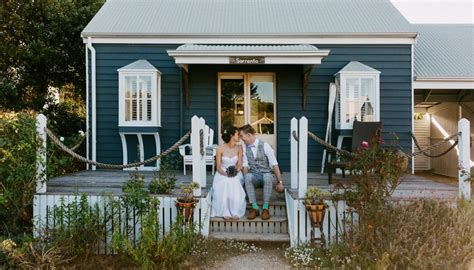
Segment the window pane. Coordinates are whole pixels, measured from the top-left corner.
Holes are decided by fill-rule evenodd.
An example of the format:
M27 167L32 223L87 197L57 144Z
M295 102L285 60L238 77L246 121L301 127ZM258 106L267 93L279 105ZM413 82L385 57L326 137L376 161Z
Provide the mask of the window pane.
M151 121L152 119L151 114L152 116L152 100L150 99L145 100L147 101L147 111L146 109L147 115L147 121Z
M361 121L373 121L374 119L374 109L375 93L373 85L373 79L369 78L363 78L365 79L361 79L361 87L362 91L361 102Z
M274 134L274 80L272 75L261 75L257 76L252 76L250 84L250 107L250 123L257 132L257 134Z
M363 78L365 79L361 79L361 96L365 98L364 99L365 101L368 97L371 101L373 98L374 91L373 88L373 79L367 78Z
M137 101L136 99L132 99L132 120L137 120Z
M130 107L130 101L131 100L127 99L125 101L125 121L130 121L130 115L131 117L130 112L131 114Z
M244 82L243 78L241 79L221 79L221 128L224 129L230 126L234 126L239 127L245 125L244 106Z
M151 119L151 104L152 106L151 97L152 92L151 94L152 89L151 84L152 79L151 76L140 76L139 79L139 84L140 102L139 104L141 113L139 117L140 117L140 120L145 121L150 121ZM151 99L148 101L149 97Z

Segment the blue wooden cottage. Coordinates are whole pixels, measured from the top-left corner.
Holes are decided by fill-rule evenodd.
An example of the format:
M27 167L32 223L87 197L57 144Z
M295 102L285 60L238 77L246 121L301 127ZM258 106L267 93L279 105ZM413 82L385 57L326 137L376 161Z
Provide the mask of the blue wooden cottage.
M398 137L398 145L406 152L413 152L412 131L420 137L420 143L427 146L457 132L455 123L461 117L474 119L474 83L473 26L434 26L411 25L388 0L108 0L82 32L86 55L87 77L87 159L103 163L124 164L153 157L171 146L200 121L194 115L201 117L210 128L207 144L218 143L223 126L251 124L257 131L257 137L272 145L283 173L286 195L274 194L270 202L271 219L225 221L209 217L211 197L208 188L213 175L206 174L203 158L191 159L194 177L179 175L178 182L198 181L203 188L193 217L201 226L202 233L213 237L251 240L291 241L292 245L311 240L311 225L304 209L302 196L308 184L324 189L331 189L322 170L324 152L322 146L307 140L306 123L309 131L339 147L350 134L354 120L383 122L384 137L394 132ZM90 204L107 201L104 191L120 197L122 184L129 178L128 172L104 170L89 165L88 171L59 177L38 183L34 212L38 232L51 210L62 202L77 199L77 192L87 194ZM395 199L433 197L455 200L459 192L456 187L432 182L425 176L409 175L394 194ZM346 208L345 203L327 201L328 207L322 229L327 240L337 239ZM176 194L156 196L160 199L160 224L165 234L178 214L175 206ZM417 157L412 163L412 168L439 168L451 163L457 168L457 157L446 157L431 167L426 159ZM292 135L297 120L292 118L299 118L305 139L297 142ZM158 161L134 169L145 171L159 169ZM153 176L152 172L143 172L148 183ZM423 123L425 113L434 117ZM437 137L431 139L429 129Z
M290 160L288 135L291 117L306 116L309 120L309 129L320 137L325 136L328 119L328 100L330 83L337 81L339 95L334 120L333 145L340 136L349 133L354 119L362 120L361 107L368 102L373 113L365 119L382 120L385 133L396 132L404 149L411 149L411 138L413 106L413 47L417 34L408 22L388 0L326 0L306 1L274 0L219 0L156 0L108 0L82 32L87 54L88 84L88 158L102 162L119 163L140 159L136 146L141 147L141 159L152 156L171 145L190 129L190 118L194 115L202 116L215 132L216 143L223 125L253 124L259 137L274 146L282 171L288 171ZM320 171L323 147L312 143L308 165L310 171Z

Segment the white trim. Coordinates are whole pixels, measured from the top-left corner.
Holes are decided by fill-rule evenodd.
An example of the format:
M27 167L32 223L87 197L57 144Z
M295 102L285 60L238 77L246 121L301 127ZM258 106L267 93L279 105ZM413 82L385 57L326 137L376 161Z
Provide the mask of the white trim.
M425 79L417 78L413 83L415 89L474 89L474 78L451 78L447 79L437 78Z
M124 71L119 69L119 85L118 96L119 94L118 103L119 112L118 116L119 120L118 121L120 127L161 127L161 74L158 70L150 71L135 70L133 71ZM138 77L143 76L150 76L151 80L152 104L151 121L125 121L125 111L124 107L125 97L125 76L134 76ZM138 118L138 111L137 116Z
M158 132L154 133L155 144L156 150L156 155L159 155L161 152L161 144L160 137ZM160 167L160 160L162 159L158 159L156 162L156 167L159 171Z
M417 76L416 79L416 81L445 81L462 82L474 82L474 77L434 77L421 77Z
M160 137L158 132L118 132L121 139L123 158L123 165L128 164L128 151L127 146L126 135L133 135L137 136L138 141L140 149L140 156L139 158L141 162L145 160L144 148L143 135L153 135L155 141L156 155L159 155L161 152L161 146ZM142 165L138 167L126 168L122 169L125 171L139 170L142 171L152 171L160 168L160 160L157 160L155 166L148 166Z
M170 54L175 60L175 63L179 65L186 64L230 64L230 61L229 57L233 55L236 56L261 56L265 57L265 64L321 64L322 56L297 56L293 57L289 56L264 56L264 54L238 54L230 54L227 56L173 56Z
M97 136L96 131L96 76L96 52L93 46L92 45L92 38L88 36L87 45L88 47L91 51L91 58L92 92L92 160L96 162L96 152L97 148L96 141ZM92 170L96 170L96 166L92 164Z
M94 34L94 39L95 43L123 44L185 44L189 43L200 44L414 44L418 33L347 33L329 34L286 35L284 34L278 35L207 35L132 35L122 34L118 35ZM83 39L85 43L89 34L82 33Z
M123 159L123 165L128 164L128 152L126 140L125 135L124 133L119 132L120 139L121 139Z
M366 72L339 72L336 76L336 80L339 80L339 89L337 89L337 95L340 97L336 97L336 116L339 115L339 119L336 119L336 129L343 130L349 130L353 128L353 123L345 123L344 118L346 114L346 106L343 105L346 99L343 93L346 89L347 79L372 79L373 81L374 101L374 117L373 121L380 121L380 71L368 71ZM361 90L359 87L359 91Z
M144 160L144 147L143 138L141 133L137 133L136 135L138 140L139 146L140 157L138 158L140 158L140 162ZM140 165L140 169L141 169L145 167L144 165Z
M414 44L412 44L411 47L411 80L412 84L411 91L411 113L410 117L411 121L411 128L412 134L415 134L414 123L414 105L415 107L414 98L414 91L415 87L414 78ZM414 174L415 172L415 159L413 156L411 159L411 173ZM415 150L414 145L414 141L412 137L411 142L411 151L413 154Z
M89 153L90 149L89 148L89 138L90 134L89 127L89 68L88 51L87 44L85 44L85 58L86 68L85 73L86 71L86 134L85 132L86 140L86 157L90 159ZM89 163L87 163L86 166L86 170L89 170Z

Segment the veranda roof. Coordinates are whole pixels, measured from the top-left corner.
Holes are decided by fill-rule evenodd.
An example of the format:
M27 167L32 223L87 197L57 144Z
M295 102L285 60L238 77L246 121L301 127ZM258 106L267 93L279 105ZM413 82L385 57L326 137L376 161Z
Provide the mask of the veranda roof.
M330 50L321 50L314 46L309 44L293 45L212 45L186 44L179 47L175 50L167 50L168 54L174 58L177 64L268 64L320 64L322 59L329 54Z

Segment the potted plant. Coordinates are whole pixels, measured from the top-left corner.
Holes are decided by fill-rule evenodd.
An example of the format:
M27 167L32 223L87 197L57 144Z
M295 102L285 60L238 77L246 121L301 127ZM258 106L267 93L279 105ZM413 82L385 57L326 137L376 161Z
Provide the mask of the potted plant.
M329 194L321 190L316 187L311 187L306 191L304 199L304 204L307 211L310 217L313 227L320 227L324 219L325 212L326 206L324 200Z
M191 218L198 199L193 196L193 190L199 188L199 183L195 182L192 182L187 185L185 185L182 183L178 184L181 191L180 197L177 198L176 205L178 212L182 214L184 218L185 221L187 221Z

